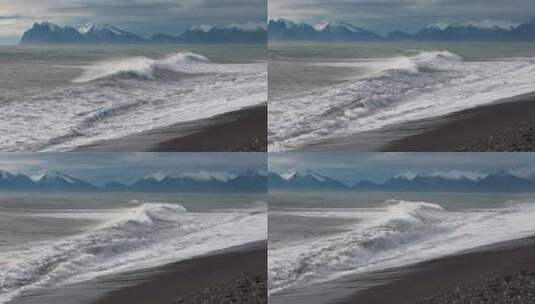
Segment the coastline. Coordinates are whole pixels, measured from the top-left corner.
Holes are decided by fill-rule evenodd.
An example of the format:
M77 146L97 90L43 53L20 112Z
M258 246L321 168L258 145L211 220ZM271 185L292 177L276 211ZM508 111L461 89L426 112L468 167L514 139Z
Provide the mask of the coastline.
M210 255L195 258L160 267L161 271L149 279L139 284L114 291L99 299L95 304L113 304L180 303L250 303L255 304L267 303L267 274L266 270L267 260L267 242L260 242L242 246Z
M267 240L230 248L185 260L145 269L110 275L92 280L75 284L51 288L44 288L34 292L27 292L8 303L17 304L78 304L82 303L101 304L111 303L116 304L168 304L179 303L183 304L196 303L244 303L262 304L267 303Z
M466 151L477 152L500 151L535 151L535 93L531 93L497 101L493 103L472 108L440 116L393 125L377 130L327 140L302 147L302 149L324 151L335 149L340 150L374 151L383 152L449 152Z
M535 237L510 241L474 249L454 255L436 259L396 269L391 269L371 274L367 281L383 281L384 285L377 285L358 291L351 296L334 303L365 303L369 304L390 303L420 303L424 304L469 303L534 303L535 297ZM358 286L359 278L345 282Z
M265 152L267 148L267 103L260 105L246 108L214 116L209 118L180 123L167 127L148 131L116 139L97 142L84 146L79 147L74 151L93 152L114 152L118 151L141 152L231 152Z

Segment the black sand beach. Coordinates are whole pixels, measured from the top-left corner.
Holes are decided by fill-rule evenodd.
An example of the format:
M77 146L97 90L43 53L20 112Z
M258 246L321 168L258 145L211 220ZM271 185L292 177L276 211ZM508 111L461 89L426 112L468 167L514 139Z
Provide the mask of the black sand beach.
M461 111L442 116L395 125L378 130L340 138L335 138L321 142L308 145L303 149L312 150L348 150L394 152L442 152L471 151L475 152L506 151L535 151L535 94L528 94L504 100L495 103Z
M391 270L376 274L377 278L391 277L391 281L383 285L379 285L361 291L337 303L356 303L375 304L394 303L398 304L411 303L431 304L474 303L516 303L520 304L535 303L535 238L512 241L483 248L470 252L429 261L404 268ZM354 280L355 287L359 285L359 280Z
M78 151L87 151L110 152L118 151L141 152L221 152L229 151L260 152L267 151L267 104L259 106L248 108L215 116L210 118L181 123L165 128L153 130L112 140L99 142L79 148Z
M267 242L262 242L231 251L184 261L162 267L161 272L141 283L115 291L97 301L96 304L154 304L163 303L168 304L211 303L244 303L258 304L267 303Z

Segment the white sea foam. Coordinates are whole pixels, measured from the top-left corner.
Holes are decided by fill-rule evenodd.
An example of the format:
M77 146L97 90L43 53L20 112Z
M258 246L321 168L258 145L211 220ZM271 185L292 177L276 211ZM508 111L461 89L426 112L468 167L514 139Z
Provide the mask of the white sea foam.
M164 263L186 259L199 255L251 242L267 239L267 217L265 212L260 212L256 209L236 209L225 212L205 212L199 213L189 212L182 206L175 204L133 202L132 207L116 211L113 216L109 216L109 210L106 211L105 221L85 233L47 242L30 244L15 251L0 253L0 303L5 303L22 292L51 286L56 287L87 280L104 275L159 265Z
M199 72L200 68L210 69L211 65L202 67L203 63L208 64L209 60L205 57L199 54L191 53L176 53L159 60L144 57L138 57L100 62L90 66L85 67L84 73L79 77L73 80L73 82L83 82L92 81L113 75L134 75L141 78L148 79L155 79L154 71L158 69L179 72ZM195 65L201 66L197 68Z
M352 218L359 220L345 231L334 235L323 236L304 241L275 244L270 243L269 260L269 294L275 294L293 286L301 286L334 279L350 274L358 274L410 264L498 242L530 236L535 233L535 223L532 219L535 215L535 203L508 203L499 208L489 209L474 209L458 211L446 211L439 205L432 203L390 200L385 202L380 208L363 208L335 211L330 210L327 214L320 210L283 212L294 215L317 217L335 217Z
M216 115L267 102L267 63L213 63L201 55L189 53L175 53L160 59L137 57L97 63L84 68L85 72L72 83L52 90L43 91L14 102L0 103L0 128L5 131L0 136L0 150L7 151L26 150L69 150L101 140L107 140L187 121L206 118Z
M340 84L295 96L278 97L270 99L269 116L269 125L270 151L294 149L306 144L334 137L348 135L376 129L392 124L441 115L533 91L532 83L535 72L535 58L513 58L489 61L465 61L459 56L447 51L419 52L414 55L389 58L360 60L352 62L345 62L339 65L360 67L369 71L352 80Z

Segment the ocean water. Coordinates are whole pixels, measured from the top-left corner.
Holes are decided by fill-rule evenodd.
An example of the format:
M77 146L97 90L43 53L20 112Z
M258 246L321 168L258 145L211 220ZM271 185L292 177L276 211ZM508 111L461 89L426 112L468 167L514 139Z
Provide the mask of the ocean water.
M269 196L269 294L273 303L329 303L352 294L358 289L378 283L378 278L374 273L412 264L504 241L535 235L535 194L489 194L481 193L459 194L409 193L310 193L306 194L276 193Z
M394 124L437 116L485 104L535 91L532 85L535 75L535 43L394 43L314 44L293 43L289 44L270 44L269 49L269 147L270 151L292 150L327 139L345 136L378 129Z
M267 67L265 45L210 45L206 46L168 45L141 45L129 46L0 46L0 151L16 151L68 150L100 140L107 140L171 125L180 122L205 118L267 101Z
M44 294L53 298L53 292L62 293L67 287L99 278L129 271L149 268L206 254L215 251L267 239L267 219L265 197L260 195L213 195L191 194L187 195L121 194L37 194L13 193L3 194L0 201L0 303L45 303L49 303L34 295ZM85 303L81 293L74 296L73 303Z

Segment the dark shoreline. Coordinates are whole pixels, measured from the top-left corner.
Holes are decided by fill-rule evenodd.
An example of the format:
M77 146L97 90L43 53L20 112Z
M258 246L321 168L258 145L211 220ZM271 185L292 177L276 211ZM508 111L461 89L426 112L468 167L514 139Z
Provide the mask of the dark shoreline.
M476 152L499 151L535 151L535 92L510 98L441 116L393 125L381 129L338 138L329 139L303 147L299 149L324 151L333 150L346 150L392 152L446 152L469 151Z
M372 274L379 281L387 277L387 283L358 291L350 297L335 303L360 303L373 304L394 303L398 304L413 303L438 304L461 303L535 303L535 237L507 242L480 248L455 255L424 262L418 264L397 269L392 269ZM359 286L359 280L355 279L347 282Z
M150 278L140 283L114 291L99 299L95 304L140 304L179 303L183 304L192 303L241 303L262 304L267 303L267 242L259 242L228 251L186 260L160 267L160 271Z
M75 151L98 152L114 152L118 151L139 152L228 152L232 151L255 152L267 152L267 103L259 106L250 107L235 111L214 116L209 118L180 123L167 127L148 131L116 139L98 142L85 146L80 147Z

